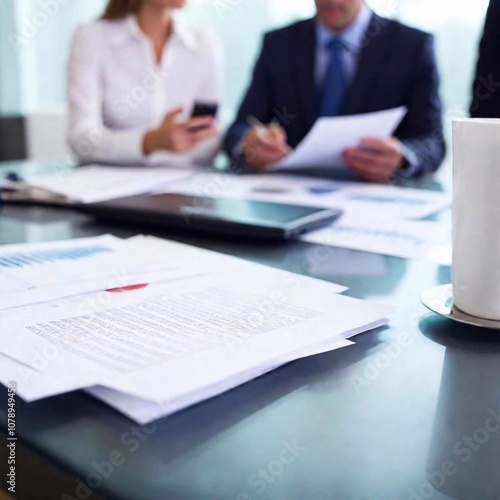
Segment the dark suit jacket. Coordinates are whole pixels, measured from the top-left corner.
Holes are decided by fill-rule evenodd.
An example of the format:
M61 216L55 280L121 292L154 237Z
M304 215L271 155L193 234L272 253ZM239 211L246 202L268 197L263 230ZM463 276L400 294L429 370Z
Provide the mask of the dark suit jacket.
M490 0L489 7L487 13L483 36L480 44L478 61L477 65L475 78L473 83L471 104L470 109L471 116L477 118L500 118L500 0Z
M417 173L435 171L442 162L445 152L442 125L442 105L438 94L439 80L435 59L432 36L390 20L373 15L359 59L358 69L348 93L343 114L347 115L375 112L405 105L410 110L395 134L420 159L421 167ZM273 118L277 118L288 134L289 145L296 147L308 133L317 119L319 94L315 80L316 27L314 18L265 34L262 51L254 69L253 79L239 110L236 120L227 133L225 140L225 150L230 155L249 127L247 117L251 114L264 123L270 123Z

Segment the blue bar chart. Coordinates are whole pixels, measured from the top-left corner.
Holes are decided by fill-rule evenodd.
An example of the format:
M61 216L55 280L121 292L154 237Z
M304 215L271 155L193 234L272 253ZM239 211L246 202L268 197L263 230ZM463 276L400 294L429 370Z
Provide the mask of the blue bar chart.
M21 268L38 264L44 264L56 262L81 260L95 255L112 252L113 250L104 246L87 246L89 247L79 248L58 249L11 253L13 254L0 255L0 269Z

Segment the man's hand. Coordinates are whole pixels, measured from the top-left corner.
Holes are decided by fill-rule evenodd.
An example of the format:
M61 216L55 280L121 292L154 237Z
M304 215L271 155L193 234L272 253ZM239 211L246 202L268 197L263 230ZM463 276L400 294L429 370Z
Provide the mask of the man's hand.
M402 153L402 146L399 140L395 138L385 139L380 139L368 138L361 141L360 145L355 148L349 148L344 151L343 157L349 168L356 174L366 180L373 182L382 183L389 182L394 175L402 165L404 161L404 157Z
M256 170L263 170L282 159L289 153L290 149L287 143L287 138L285 130L281 127L273 125L265 127L260 127L249 130L243 138L242 153L245 163Z
M181 153L189 151L194 148L197 144L217 134L217 129L214 118L209 116L199 117L192 118L184 121L179 121L178 117L182 113L183 109L177 109L167 114L162 124L158 129L152 130L146 133L144 138L143 149L145 154L150 154L155 151L164 150Z

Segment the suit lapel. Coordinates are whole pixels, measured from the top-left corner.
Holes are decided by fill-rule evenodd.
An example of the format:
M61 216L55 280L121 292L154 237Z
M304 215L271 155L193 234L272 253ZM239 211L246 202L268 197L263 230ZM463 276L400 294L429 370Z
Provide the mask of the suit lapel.
M315 81L316 37L315 20L312 19L303 23L300 27L300 31L295 40L297 44L296 49L296 57L297 81L300 103L300 110L303 116L305 125L308 130L312 127L317 117L318 101L317 91Z
M371 21L365 36L364 48L360 52L357 70L352 83L349 89L344 108L344 114L356 114L361 112L365 105L373 80L376 79L383 64L383 60L388 52L386 30L387 20L375 14L374 14Z

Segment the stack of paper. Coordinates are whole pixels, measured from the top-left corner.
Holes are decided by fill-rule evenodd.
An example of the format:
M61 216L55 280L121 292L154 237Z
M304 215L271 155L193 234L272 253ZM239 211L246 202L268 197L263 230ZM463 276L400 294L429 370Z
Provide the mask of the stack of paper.
M156 167L152 168L142 167L111 167L94 165L73 169L63 170L50 174L34 176L22 181L4 181L2 187L4 191L3 196L4 201L28 201L63 204L82 203L91 203L115 199L149 192L161 186L165 187L171 182L190 177L194 172L193 170Z
M392 308L338 295L345 289L339 286L183 245L140 236L132 244L144 247L135 253L139 268L143 253L154 252L177 271L172 277L148 285L143 281L136 286L89 293L31 306L4 310L0 322L0 383L16 381L18 394L28 402L85 387L94 395L140 423L154 420L221 393L293 360L350 345L349 337L386 323ZM28 244L22 255L31 253Z

